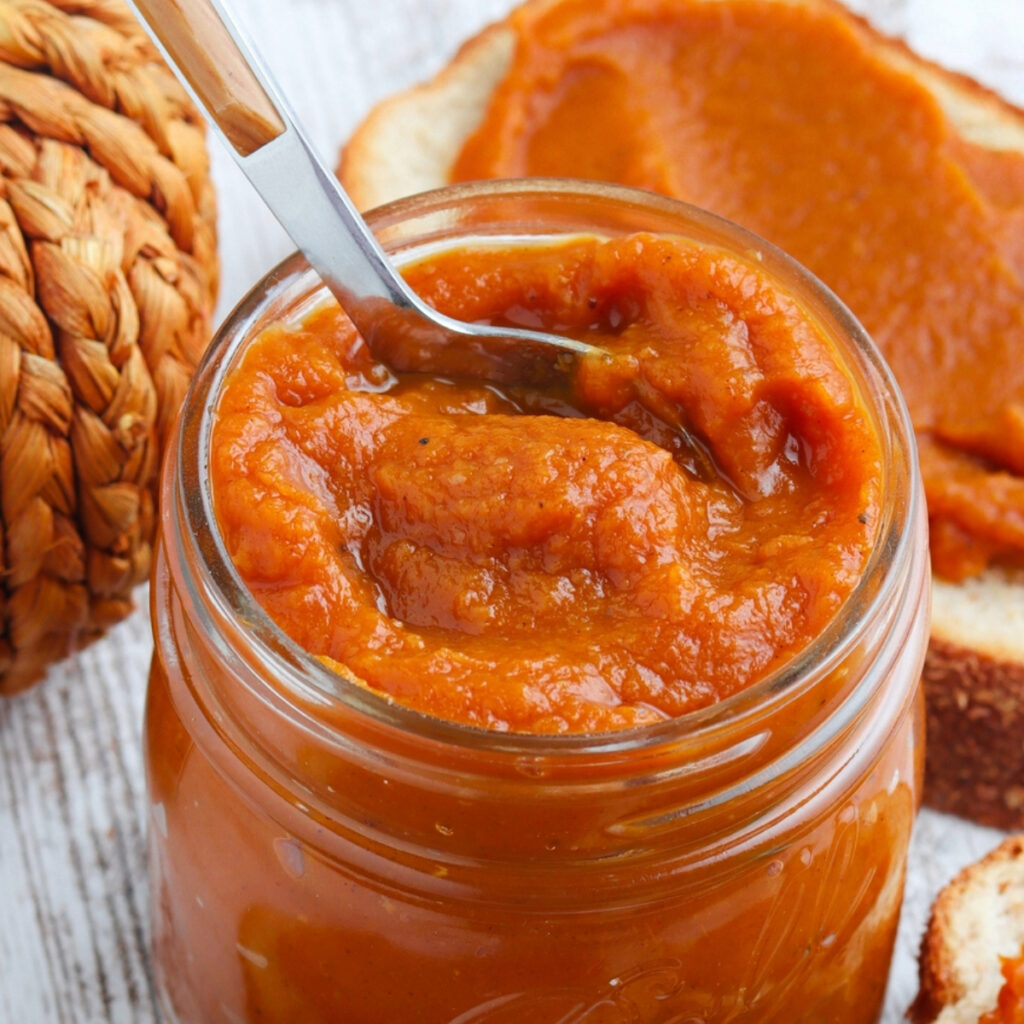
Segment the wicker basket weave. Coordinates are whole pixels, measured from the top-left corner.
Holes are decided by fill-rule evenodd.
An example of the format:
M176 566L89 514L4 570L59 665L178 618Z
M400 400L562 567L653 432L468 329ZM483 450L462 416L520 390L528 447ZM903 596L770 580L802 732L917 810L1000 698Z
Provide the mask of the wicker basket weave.
M129 613L133 588L149 574L156 482L162 436L176 412L208 335L217 275L214 198L201 120L120 0L0 0L0 506L0 693L13 693L39 679L48 665L82 646Z

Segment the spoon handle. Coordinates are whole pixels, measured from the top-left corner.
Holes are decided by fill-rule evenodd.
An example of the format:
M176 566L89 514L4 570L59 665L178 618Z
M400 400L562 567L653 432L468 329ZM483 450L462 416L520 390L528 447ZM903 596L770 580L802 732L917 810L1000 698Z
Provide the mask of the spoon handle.
M217 0L129 0L163 55L227 143L232 156L284 228L306 256L360 330L369 325L370 316L385 302L430 319L430 313L392 266L378 243L336 178L313 147L261 59Z
M195 96L236 152L246 157L286 131L286 124L253 67L252 59L247 60L239 44L215 9L204 0L133 0L136 11L158 38L166 54L185 77Z
M237 164L340 303L376 358L396 370L468 375L511 384L550 378L552 370L563 371L592 347L580 341L516 329L495 329L446 317L426 305L397 272L334 174L319 157L266 67L218 0L128 0L169 64L224 139Z

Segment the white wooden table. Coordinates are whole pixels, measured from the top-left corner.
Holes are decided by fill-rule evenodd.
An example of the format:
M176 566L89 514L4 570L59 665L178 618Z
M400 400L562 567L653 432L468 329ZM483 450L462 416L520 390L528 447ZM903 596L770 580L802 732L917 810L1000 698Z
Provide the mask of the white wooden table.
M91 649L53 669L41 687L0 705L0 1024L150 1024L159 1020L148 961L140 724L151 643L144 590L138 593L139 611ZM467 35L507 11L510 0L237 0L234 4L322 150L333 160L339 144L377 99L431 75ZM1024 107L1024 0L852 0L852 5L929 56L968 72ZM937 889L963 864L991 848L1000 835L925 811L915 834L903 920L884 1021L896 1024L916 990L916 950L927 909ZM227 157L214 142L214 168L220 194L223 283L219 317L291 246Z

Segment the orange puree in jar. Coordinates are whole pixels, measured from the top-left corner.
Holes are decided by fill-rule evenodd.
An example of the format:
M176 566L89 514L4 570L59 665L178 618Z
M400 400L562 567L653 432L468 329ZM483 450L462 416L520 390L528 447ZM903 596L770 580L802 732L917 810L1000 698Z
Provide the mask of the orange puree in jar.
M956 580L993 564L1024 562L1024 209L1024 155L973 146L953 130L935 101L912 77L880 63L852 18L842 12L809 12L799 5L751 0L612 0L527 3L508 19L518 41L512 62L476 134L468 140L454 168L453 180L533 174L585 176L653 189L720 213L772 241L820 276L860 318L897 374L917 430L930 513L934 567L940 575Z
M213 434L210 466L217 522L240 576L269 614L298 644L371 689L438 717L499 731L594 732L652 723L693 711L737 693L791 660L821 633L861 577L879 526L881 450L856 384L827 336L749 260L677 238L637 234L610 240L579 238L559 244L448 251L409 268L410 282L429 302L458 317L561 331L606 347L613 359L586 359L562 388L498 388L475 381L392 375L374 361L337 308L322 308L300 323L266 328L226 379ZM683 411L692 443L652 415L629 381L638 373L645 387Z

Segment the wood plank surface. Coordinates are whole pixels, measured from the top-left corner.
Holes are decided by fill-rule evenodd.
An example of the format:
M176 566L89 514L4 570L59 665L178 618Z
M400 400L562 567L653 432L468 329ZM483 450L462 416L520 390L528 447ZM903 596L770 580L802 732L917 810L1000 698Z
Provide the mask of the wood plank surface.
M153 1024L159 1020L148 959L140 725L151 645L144 589L138 593L139 610L97 645L52 670L43 686L0 704L0 1024ZM235 7L319 145L332 159L341 141L377 99L431 75L466 36L508 10L509 0L235 0ZM858 0L851 4L889 32L905 36L920 52L973 75L1024 106L1024 0ZM927 910L936 890L961 866L996 843L999 834L925 811L915 834L904 914L884 1022L897 1024L916 989L916 948ZM213 145L221 214L222 315L258 277L292 248L225 154Z

